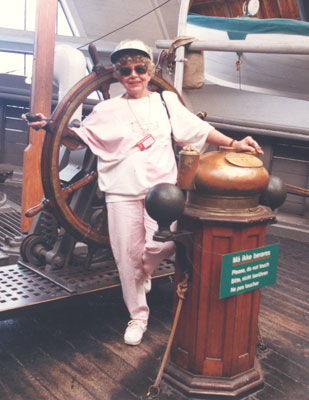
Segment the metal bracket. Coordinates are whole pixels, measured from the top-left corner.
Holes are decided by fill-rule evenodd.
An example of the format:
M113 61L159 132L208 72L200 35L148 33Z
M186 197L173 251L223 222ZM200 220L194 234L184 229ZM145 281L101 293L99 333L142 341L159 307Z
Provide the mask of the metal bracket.
M153 239L156 241L162 242L173 241L175 242L177 257L177 264L182 268L183 272L188 274L190 280L192 275L192 250L193 236L193 232L187 231L178 231L174 232L170 231L164 231L163 233L159 230L154 234Z

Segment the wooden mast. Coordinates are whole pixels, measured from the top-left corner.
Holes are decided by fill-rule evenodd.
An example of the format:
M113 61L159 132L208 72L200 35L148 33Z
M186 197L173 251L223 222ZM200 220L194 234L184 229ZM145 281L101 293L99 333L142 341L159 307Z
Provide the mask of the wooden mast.
M37 0L36 17L36 23L34 47L33 70L32 79L30 109L31 113L41 112L47 116L51 114L53 72L55 40L55 32L58 0ZM44 137L44 130L36 131L29 128L29 136L28 145L24 151L23 172L22 205L21 232L28 232L32 224L33 218L26 218L25 213L28 209L37 204L42 200L43 192L41 181L41 150Z

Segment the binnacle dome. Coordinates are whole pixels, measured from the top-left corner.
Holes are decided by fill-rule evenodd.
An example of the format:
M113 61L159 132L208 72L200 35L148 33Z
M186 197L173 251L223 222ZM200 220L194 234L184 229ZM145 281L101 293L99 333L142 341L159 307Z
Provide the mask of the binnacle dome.
M269 181L269 175L262 162L255 154L244 152L237 152L234 148L228 147L220 147L218 151L213 151L201 155L198 163L195 162L196 167L194 175L190 169L191 177L191 181L186 180L186 170L189 163L189 157L193 157L192 147L186 155L186 148L181 151L178 184L180 188L189 190L188 193L186 207L199 209L201 211L221 213L245 213L249 211L251 213L258 208L260 195L267 188Z

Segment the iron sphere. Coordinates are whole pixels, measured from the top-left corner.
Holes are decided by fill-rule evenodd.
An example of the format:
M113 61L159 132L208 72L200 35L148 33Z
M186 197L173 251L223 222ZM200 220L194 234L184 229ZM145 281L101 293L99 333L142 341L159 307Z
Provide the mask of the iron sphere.
M165 227L169 226L173 221L179 218L182 214L184 209L185 203L185 198L183 192L176 186L172 184L166 183L160 183L151 188L148 192L145 199L145 203L146 209L148 213L152 218L158 222L159 226L162 225Z
M281 178L278 177L271 174L268 186L264 192L262 194L260 200L260 204L267 206L274 210L279 207L283 204L286 198L287 194L286 186L285 185Z

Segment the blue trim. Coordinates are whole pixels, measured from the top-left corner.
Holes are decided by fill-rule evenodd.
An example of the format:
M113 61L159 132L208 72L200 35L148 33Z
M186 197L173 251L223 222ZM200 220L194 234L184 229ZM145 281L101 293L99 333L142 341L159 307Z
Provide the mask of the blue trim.
M189 14L187 20L188 23L203 27L229 32L228 33L231 40L241 40L245 39L247 34L252 33L258 34L271 33L277 33L309 36L309 22L299 21L288 19L261 19L244 17L232 18L202 16L195 14Z

